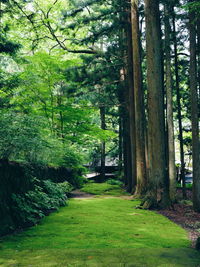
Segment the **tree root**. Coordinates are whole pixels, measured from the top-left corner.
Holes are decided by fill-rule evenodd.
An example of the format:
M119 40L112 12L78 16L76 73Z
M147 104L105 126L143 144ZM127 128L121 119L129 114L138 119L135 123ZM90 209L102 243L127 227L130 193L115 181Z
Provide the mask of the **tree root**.
M158 203L156 199L152 196L146 196L138 207L135 208L142 209L157 209L158 207Z
M168 208L170 209L174 209L174 206L172 202L166 201L157 201L159 200L155 198L155 197L151 195L146 195L148 196L145 196L142 200L141 204L135 208L142 209L148 210L147 209L151 210L160 209L164 209Z

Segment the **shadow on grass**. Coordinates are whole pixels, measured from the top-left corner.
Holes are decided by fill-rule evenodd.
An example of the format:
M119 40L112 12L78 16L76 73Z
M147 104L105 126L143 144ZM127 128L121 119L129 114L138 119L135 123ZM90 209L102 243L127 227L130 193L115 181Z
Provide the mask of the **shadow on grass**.
M200 266L200 254L192 249L188 248L182 248L178 249L174 248L166 249L162 248L152 249L148 248L140 249L106 249L64 249L32 250L15 251L15 252L7 250L2 258L0 252L0 266L5 267L12 266L29 267L27 266L40 267L58 266L69 267L83 267L87 266L108 267L110 266L115 267L122 266L131 267L135 266L142 267L156 267L160 266L173 267L185 266L190 267L195 267Z

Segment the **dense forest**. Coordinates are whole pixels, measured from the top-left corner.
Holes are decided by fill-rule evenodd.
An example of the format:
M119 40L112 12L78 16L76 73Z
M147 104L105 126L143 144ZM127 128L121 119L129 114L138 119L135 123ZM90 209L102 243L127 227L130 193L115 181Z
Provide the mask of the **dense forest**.
M106 181L108 165L114 168L114 179L121 182L125 190L141 200L140 209L157 209L172 208L177 201L177 187L181 188L182 198L187 199L187 190L192 190L193 211L200 212L200 151L199 128L200 84L200 4L198 0L133 0L129 1L115 0L1 0L0 81L0 236L19 228L36 224L40 218L61 206L65 205L67 197L72 189L81 188L87 181L85 177L87 172L98 172L97 182ZM192 176L192 183L187 183L187 175Z

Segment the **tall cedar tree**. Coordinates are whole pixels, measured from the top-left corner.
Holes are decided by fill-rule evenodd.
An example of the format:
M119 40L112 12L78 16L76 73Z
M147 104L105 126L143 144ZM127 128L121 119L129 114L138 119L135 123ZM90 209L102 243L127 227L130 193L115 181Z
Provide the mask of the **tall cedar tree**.
M162 69L161 35L159 1L157 0L145 0L146 31L147 75L148 99L148 146L149 168L149 195L143 207L159 206L166 207L170 205L168 185L167 165L166 156L165 133L164 106L163 86Z
M176 14L173 6L173 39L174 53L174 57L175 77L176 96L177 100L177 113L178 117L179 133L180 156L181 168L181 179L183 187L182 188L183 193L183 197L186 198L186 194L185 177L185 162L184 149L183 136L182 117L182 113L181 108L182 110L181 102L180 83L179 64L178 51L178 47L176 26Z
M140 53L140 38L139 21L138 4L138 0L132 0L132 10L131 14L132 14L131 18L132 26L132 33L133 55L133 64L134 86L134 90L135 112L135 125L136 147L136 177L137 183L135 195L141 196L146 193L147 179L146 167L145 150L145 121L144 98L144 94L142 84L141 56Z
M189 29L190 39L189 37L190 43L190 72L189 70L190 78L190 87L191 109L192 131L192 145L193 165L193 204L194 210L200 212L200 151L199 128L199 113L198 104L197 81L197 76L196 43L196 15L195 10L194 10L190 8L189 13ZM192 2L194 1L189 1Z
M136 149L135 122L135 114L134 93L134 88L133 71L133 67L132 69L133 63L133 55L132 51L133 47L132 41L131 20L131 4L129 1L129 4L127 8L127 14L128 16L126 36L127 38L127 69L128 89L128 96L129 94L128 103L129 118L130 136L130 144L129 144L131 151L131 177L129 192L133 193L135 192L136 180Z
M165 28L165 51L166 55L165 60L165 65L166 87L167 109L167 122L168 144L168 167L169 171L170 189L170 197L173 202L175 200L176 186L176 175L175 158L175 154L174 133L173 113L172 84L172 75L171 54L171 50L170 46L171 36L170 15L170 9L171 9L169 1L168 0L165 4L164 10Z

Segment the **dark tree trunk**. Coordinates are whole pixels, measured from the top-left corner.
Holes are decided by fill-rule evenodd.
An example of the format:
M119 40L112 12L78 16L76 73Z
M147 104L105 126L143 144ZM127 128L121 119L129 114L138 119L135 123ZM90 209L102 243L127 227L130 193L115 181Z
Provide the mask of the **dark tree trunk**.
M158 205L161 207L165 207L170 205L167 170L165 136L164 102L163 104L163 75L162 70L163 64L162 64L161 41L160 17L159 6L159 1L155 0L145 0L146 29L147 63L147 76L148 98L148 146L149 168L149 193L148 200L145 202L144 207L148 207Z
M185 180L185 167L184 154L183 139L182 120L181 105L180 86L179 82L180 82L178 65L179 67L178 57L177 42L176 35L175 14L173 11L173 33L174 51L174 56L175 74L175 79L177 102L178 112L178 116L179 134L180 152L181 171L181 178L183 189L183 197L185 198L187 197L186 193Z
M119 138L118 136L119 140L119 160L118 165L119 173L121 176L122 169L123 153L123 123L121 115L120 108L119 109Z
M197 21L197 48L198 64L198 102L200 105L200 18L198 18Z
M130 137L130 126L129 122L128 101L128 89L126 75L125 70L123 67L120 72L120 75L121 85L119 89L118 95L119 103L120 101L119 114L121 123L122 145L123 162L124 176L124 182L127 189L127 191L131 192L131 188L132 188L130 183L131 179L132 168L131 161L131 151L130 142L131 144Z
M102 181L106 180L105 179L105 169L106 153L106 146L105 141L102 141L101 146L101 170L100 172ZM101 125L101 129L105 130L106 129L105 114L105 108L106 107L102 106L100 108Z
M127 190L127 191L131 193L132 189L132 170L131 149L130 142L131 144L130 135L130 128L129 115L127 107L124 107L123 112L123 147L124 165L124 173L125 183ZM127 95L128 97L128 94Z
M60 136L62 139L63 142L64 140L64 124L63 113L60 109L59 114L60 130ZM62 104L63 92L60 91L58 95L57 96L57 101L58 109Z
M127 18L129 17L130 11L130 7L128 3L122 5L121 19L121 23L124 27L120 34L119 39L119 43L122 52L121 55L123 62L123 67L120 71L120 75L121 85L122 85L119 91L119 102L121 103L120 110L122 133L123 157L124 173L124 180L127 191L131 193L133 187L133 183L132 166L133 168L132 159L132 142L130 122L130 97L129 99L131 83L130 76L130 65L129 67L130 60L129 53L130 47L129 49L130 44L129 40L131 39L130 34L130 22Z
M195 12L191 10L189 13L189 21L190 43L190 69L189 73L190 79L190 89L191 105L191 109L192 131L192 148L193 174L193 206L195 211L200 212L200 152L199 129L199 113L198 104L197 81L197 71L196 48L196 27Z
M127 74L126 76L128 89L128 96L126 100L127 105L128 109L128 116L130 143L128 144L130 151L131 166L130 173L128 188L129 192L133 193L135 192L136 180L136 155L135 134L135 115L134 98L134 94L133 73L133 67L132 69L133 64L132 43L131 21L131 8L129 5L127 12L127 26L126 30L127 48L127 60L126 64Z

